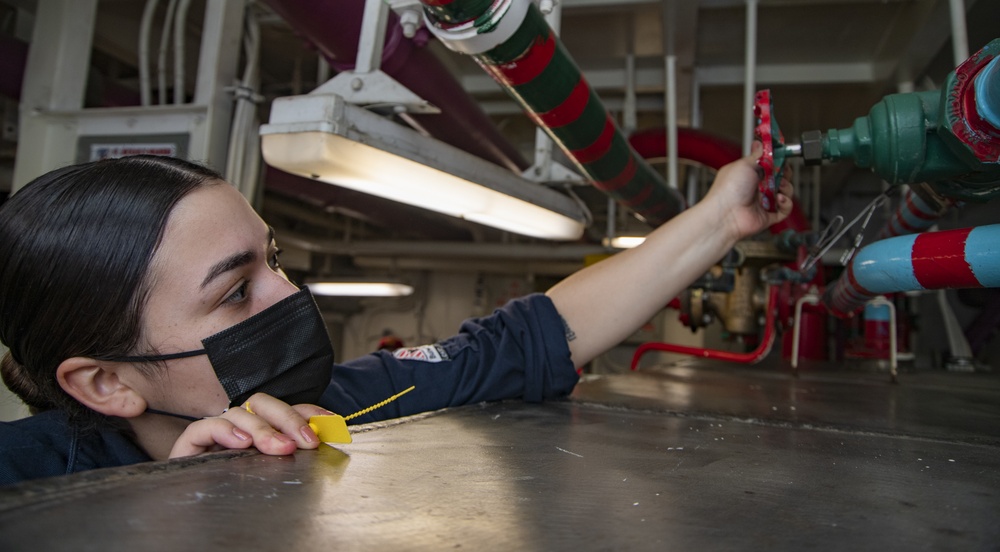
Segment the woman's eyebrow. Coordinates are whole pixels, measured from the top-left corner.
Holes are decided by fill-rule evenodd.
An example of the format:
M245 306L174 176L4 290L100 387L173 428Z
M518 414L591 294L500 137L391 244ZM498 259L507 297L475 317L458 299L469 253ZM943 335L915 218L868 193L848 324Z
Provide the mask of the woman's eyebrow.
M257 257L256 253L249 251L244 251L230 256L212 266L200 287L203 289L219 276L229 271L251 264L256 261ZM274 240L274 228L268 225L268 231L266 241L267 246L270 247Z
M230 271L253 263L257 257L256 253L252 251L244 251L230 256L212 266L200 287L203 289L215 279L225 273Z

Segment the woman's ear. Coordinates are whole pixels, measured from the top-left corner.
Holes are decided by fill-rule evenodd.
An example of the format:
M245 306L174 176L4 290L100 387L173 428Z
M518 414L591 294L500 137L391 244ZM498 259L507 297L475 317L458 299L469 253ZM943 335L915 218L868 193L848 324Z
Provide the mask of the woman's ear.
M141 395L122 381L116 370L127 365L123 364L106 362L84 357L73 357L62 362L56 371L57 380L62 389L79 402L91 409L106 415L127 418L137 417L146 410L147 404Z

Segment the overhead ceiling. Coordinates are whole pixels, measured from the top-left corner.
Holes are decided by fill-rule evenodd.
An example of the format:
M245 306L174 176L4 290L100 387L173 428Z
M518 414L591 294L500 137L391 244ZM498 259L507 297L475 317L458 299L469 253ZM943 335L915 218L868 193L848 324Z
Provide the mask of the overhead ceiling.
M806 130L848 126L882 96L906 85L918 89L935 87L954 66L948 0L760 0L757 14L756 67L757 88L772 88L776 118L789 139ZM632 55L636 66L637 120L639 129L665 125L664 54L672 49L678 63L679 124L697 126L738 143L743 134L747 7L745 0L562 0L561 39L609 109L621 116L625 106L627 57ZM350 231L357 237L496 241L498 233L471 224L397 206L392 210L376 199L369 203L341 190L323 194L303 189L314 230L329 222L326 238ZM319 62L315 49L261 2L255 4L263 22L262 90L267 99L307 92L316 86ZM95 39L94 65L106 81L137 89L136 46L144 2L137 0L101 0ZM429 45L505 136L529 160L533 154L534 128L520 110L472 60L449 51L433 40ZM1000 2L993 0L966 0L969 47L972 52L1000 35ZM0 0L0 33L23 34L23 19L17 14L34 13L37 0ZM197 38L205 0L193 1L188 33ZM600 212L603 196L585 191L583 198ZM287 198L277 199L286 203L272 209L277 213L288 212ZM4 163L13 163L7 138ZM267 101L262 106L262 119L267 120Z

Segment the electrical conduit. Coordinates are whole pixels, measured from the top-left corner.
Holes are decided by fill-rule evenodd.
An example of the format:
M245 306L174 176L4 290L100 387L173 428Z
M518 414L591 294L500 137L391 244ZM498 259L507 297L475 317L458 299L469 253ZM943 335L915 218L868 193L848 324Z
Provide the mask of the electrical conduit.
M659 225L673 217L685 207L678 191L669 188L662 179L632 148L536 6L527 0L422 0L427 27L451 49L471 56L519 103L530 117L558 144L577 167L597 187L653 225Z

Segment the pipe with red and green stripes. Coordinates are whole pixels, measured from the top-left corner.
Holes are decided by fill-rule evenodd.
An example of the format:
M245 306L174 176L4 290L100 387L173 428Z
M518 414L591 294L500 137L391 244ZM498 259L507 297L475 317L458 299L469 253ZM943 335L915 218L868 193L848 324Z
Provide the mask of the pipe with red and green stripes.
M661 225L684 209L684 200L678 192L666 185L662 177L633 150L604 105L535 5L528 0L422 0L426 25L449 49L469 55L519 103L531 119L542 128L565 153L580 172L598 188L653 226Z

